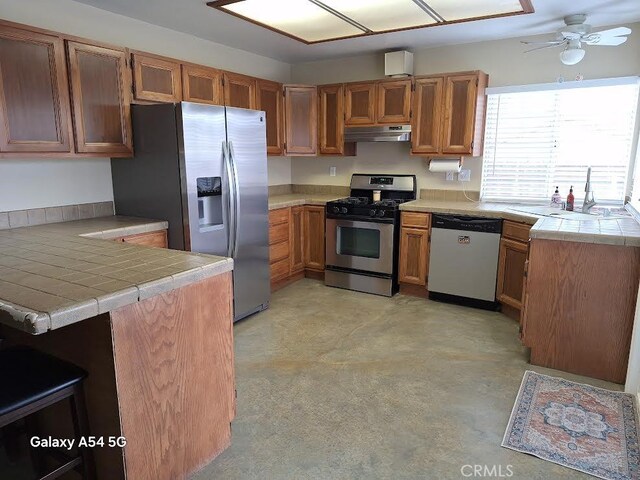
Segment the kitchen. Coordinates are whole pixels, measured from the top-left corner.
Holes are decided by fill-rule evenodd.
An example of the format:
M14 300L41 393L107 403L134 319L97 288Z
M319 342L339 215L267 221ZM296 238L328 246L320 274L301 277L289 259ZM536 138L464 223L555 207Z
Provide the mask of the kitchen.
M446 181L446 174L430 172L425 156L412 155L409 142L357 143L356 152L347 155L305 156L304 147L289 156L277 154L268 156L269 215L272 227L289 233L271 246L279 246L277 251L282 256L288 250L290 257L272 258L273 263L286 267L272 283L274 290L269 308L234 325L238 415L232 424L231 447L205 469L198 478L227 478L235 473L238 478L258 477L261 467L275 479L287 476L319 478L360 476L383 477L387 469L366 462L350 471L332 470L329 459L341 458L349 465L378 444L382 461L393 460L388 448L401 450L402 440L407 438L399 434L400 443L385 442L377 444L371 432L378 432L378 425L362 430L366 411L385 412L383 404L370 405L364 401L377 381L381 396L392 406L400 401L393 396L394 383L386 383L377 375L372 376L368 385L362 378L353 376L353 386L333 365L356 365L358 353L366 364L386 360L382 354L389 347L378 342L390 341L385 335L385 321L378 319L379 312L386 312L386 318L390 322L394 315L406 319L417 339L412 339L408 327L389 322L386 327L405 341L405 348L422 349L422 345L431 345L433 352L425 352L442 378L428 378L437 382L440 390L454 392L456 381L452 379L449 391L443 382L447 371L437 364L436 352L454 355L449 349L472 348L458 343L467 336L464 326L455 321L441 327L455 331L455 335L444 335L440 340L422 336L422 330L425 328L419 321L425 315L424 321L434 329L437 320L426 318L434 314L453 319L457 316L468 319L471 325L485 326L482 332L473 331L482 347L503 359L501 345L490 342L484 335L510 338L504 348L514 354L504 361L518 362L518 368L505 367L511 373L505 383L494 386L503 396L493 400L510 411L524 369L532 368L526 351L520 351L518 326L510 317L445 305L407 294L425 294L427 263L421 260L414 263L424 270L412 273L413 261L405 265L405 281L413 276L413 280L401 282L399 294L390 299L326 287L317 279L324 275L325 252L323 244L325 203L351 194L349 188L353 173L371 174L375 176L416 175L416 197L420 199L412 211L400 206L401 217L405 212L417 214L413 223L399 224L399 233L404 229L418 239L418 250L427 248L430 228L433 228L431 214L454 213L450 204L443 212L434 211L433 206L421 206L421 201L463 201L466 195L478 195L482 187L483 162L480 156L464 156L463 169L470 170L470 182ZM46 10L43 2L21 2L21 5L3 1L2 19L73 36L76 44L82 42L78 37L133 51L134 67L136 55L142 60L157 64L166 61L193 68L194 73L204 66L226 71L227 77L240 89L247 88L247 75L261 80L264 93L280 91L277 84L295 84L297 89L303 86L350 84L384 80L384 55L381 53L358 54L357 50L347 51L339 57L306 61L302 53L297 57L292 53L289 61L275 60L265 54L247 53L253 49L239 42L239 50L166 28L168 19L140 18L145 11L129 12L123 16L73 1L59 1L59 10ZM433 48L414 48L414 76L484 71L489 77L489 89L503 86L555 83L561 76L568 81L581 74L586 79L638 76L640 58L636 33L639 27L636 20L615 20L599 24L629 26L634 32L627 43L613 49L588 47L584 61L572 67L561 65L556 49L526 54L520 40L548 41L557 26L539 32L540 36L508 34L496 36L504 40L488 40ZM108 211L108 203L117 200L114 196L112 155L101 155L98 149L86 154L60 159L61 155L0 153L0 212L36 210L25 215L38 221L41 208L55 219L58 207L78 205L77 210L89 214L83 205L92 204L92 214ZM512 462L521 469L515 476L526 477L526 472L544 471L547 475L563 475L567 471L499 448L486 452L478 451L466 457L476 463ZM356 457L335 457L325 430L320 425L333 425L332 414L354 428L354 432L339 431L352 440L356 431L372 444L355 442L359 449L349 450L348 445L340 442L341 447ZM440 478L459 478L464 457L437 456ZM287 457L292 463L277 465L277 449L260 453L260 444L268 443L269 433L279 440L278 445L292 448ZM330 386L329 372L334 372L345 390L353 393L353 401L364 402L363 418L352 410L355 404ZM259 421L266 412L262 410L260 398L268 399L264 408L272 408L279 414L282 430ZM311 394L320 395L307 382L324 381L321 385L336 395L334 404L326 398L314 402ZM565 368L539 371L613 388L613 384L570 375ZM510 212L503 219L520 225L531 225L538 219L526 214ZM628 279L638 274L632 271L623 271L634 264L623 260L614 266L615 279L618 273ZM488 415L503 423L495 428L502 434L509 416L509 411L502 411L501 417L486 406ZM408 467L395 464L395 472L401 477L415 478L420 476ZM576 198L584 185L586 169L574 180ZM514 231L507 239L525 245L530 238ZM563 272L564 278L588 279L589 272ZM133 227L120 237L149 234L142 227ZM334 352L332 361L331 343L353 349L353 359L347 351ZM309 418L300 418L300 425L295 425L295 416L287 419L287 414L294 415L296 407ZM623 290L632 312L636 301L630 299L634 288ZM441 408L450 398L436 398L429 408ZM472 382L469 388L485 388L482 382L491 382L486 371L480 384ZM352 345L360 335L371 345L372 351L357 343ZM408 400L418 401L401 385L396 385ZM288 363L293 370L274 370L278 362ZM436 451L449 444L445 440L428 446ZM294 447L296 435L304 436L303 446ZM312 366L317 361L328 370L320 373ZM532 242L554 242L543 234ZM619 316L628 328L628 309ZM162 222L168 219L149 215L137 215ZM157 99L134 100L134 107ZM365 318L352 319L353 312L362 311ZM315 445L318 451L315 456L304 444ZM340 408L355 415L343 417L338 412ZM185 8L203 8L197 1ZM545 11L545 5L534 5L537 12ZM336 336L329 337L326 328L334 329ZM497 379L502 376L499 370L490 370ZM35 338L45 338L56 333L55 330ZM310 464L307 471L303 466L308 455ZM572 265L580 265L581 259L570 260ZM175 470L163 478L176 478ZM597 268L614 268L607 262ZM496 432L485 426L492 439ZM322 133L314 129L308 131L321 137ZM277 343L277 337L284 336L282 346ZM626 383L618 374L616 384ZM407 318L406 306L415 318ZM278 388L288 393L281 396L276 393ZM184 259L184 269L193 259ZM428 418L437 428L437 418ZM286 97L282 112L286 119ZM323 44L329 51L333 42ZM425 432L429 431L429 422L424 423ZM404 358L400 347L397 359ZM222 268L223 263L206 268ZM330 305L334 312L323 312ZM136 452L125 452L125 459ZM286 132L274 137L282 140ZM60 334L73 325L59 329ZM414 459L412 465L424 466ZM328 321L324 329L320 319ZM552 17L561 20L563 13ZM464 23L456 27L463 32ZM563 187L563 198L569 192ZM303 424L311 433L301 430ZM277 42L286 42L276 35ZM290 151L296 145L286 145ZM544 192L546 198L554 192ZM305 239L301 245L295 239ZM489 399L497 393L487 393ZM120 419L126 425L126 415ZM410 428L406 423L395 424ZM235 76L232 73L240 73L246 76ZM63 209L61 219L74 217L65 217ZM576 202L577 211L582 203ZM343 311L340 302L346 305Z

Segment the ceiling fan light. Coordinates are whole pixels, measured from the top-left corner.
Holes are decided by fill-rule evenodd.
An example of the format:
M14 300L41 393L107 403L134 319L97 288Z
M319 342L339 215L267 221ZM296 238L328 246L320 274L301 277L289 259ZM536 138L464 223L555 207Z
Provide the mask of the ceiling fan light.
M563 64L568 65L574 65L580 62L584 57L586 53L584 49L580 48L567 48L560 53L560 59Z

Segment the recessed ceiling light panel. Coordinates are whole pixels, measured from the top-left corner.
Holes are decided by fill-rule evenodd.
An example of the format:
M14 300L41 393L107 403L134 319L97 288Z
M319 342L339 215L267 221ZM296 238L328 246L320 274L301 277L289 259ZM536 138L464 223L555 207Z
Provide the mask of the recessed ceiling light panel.
M484 18L532 13L533 8L529 0L212 0L207 5L291 37L308 44L360 36L467 21L471 21Z

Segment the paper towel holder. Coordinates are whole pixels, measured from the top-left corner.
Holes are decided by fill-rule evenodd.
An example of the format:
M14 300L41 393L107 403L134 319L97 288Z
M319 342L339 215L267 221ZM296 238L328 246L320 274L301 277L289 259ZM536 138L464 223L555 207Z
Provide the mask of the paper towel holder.
M458 158L431 158L429 161L428 168L430 172L440 173L445 172L460 172L463 164L463 158L462 157Z

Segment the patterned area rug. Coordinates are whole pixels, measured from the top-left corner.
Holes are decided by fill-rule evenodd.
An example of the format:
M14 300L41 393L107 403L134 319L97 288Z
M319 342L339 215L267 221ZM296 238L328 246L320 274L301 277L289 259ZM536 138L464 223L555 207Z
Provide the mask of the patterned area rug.
M502 443L503 447L530 454L543 459L608 480L640 479L640 457L638 441L638 415L634 395L607 390L527 371L524 376Z

